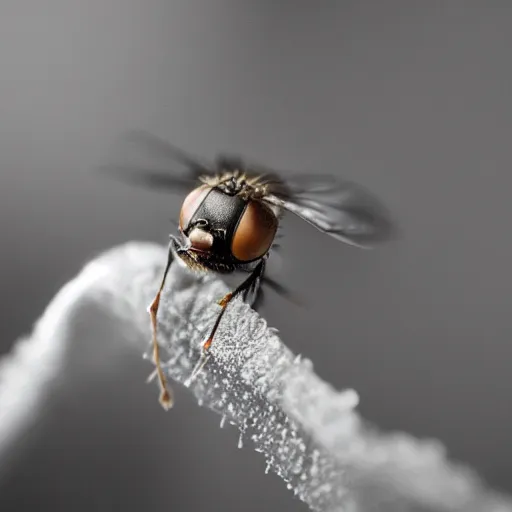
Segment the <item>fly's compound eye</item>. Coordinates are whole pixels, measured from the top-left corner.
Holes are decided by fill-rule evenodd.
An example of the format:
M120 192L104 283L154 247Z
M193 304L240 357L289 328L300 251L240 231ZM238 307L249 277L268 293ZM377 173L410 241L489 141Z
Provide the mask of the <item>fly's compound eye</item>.
M187 229L192 218L203 201L208 193L212 189L208 185L203 185L193 190L185 199L182 205L179 220L179 225L181 230L184 231Z
M241 218L233 235L231 249L232 254L237 260L245 262L254 260L264 255L270 248L276 233L278 222L276 217L272 211L262 203L255 201L250 201Z

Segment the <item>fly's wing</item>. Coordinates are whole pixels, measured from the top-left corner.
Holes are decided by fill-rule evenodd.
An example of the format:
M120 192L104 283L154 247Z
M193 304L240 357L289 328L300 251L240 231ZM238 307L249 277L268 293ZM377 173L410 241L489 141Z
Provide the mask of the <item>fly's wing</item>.
M161 138L143 130L131 130L124 135L126 141L135 145L142 150L143 147L153 156L158 156L171 162L179 163L185 167L199 171L208 173L212 167L210 163L200 161L198 157L191 155Z
M211 175L211 166L202 162L164 140L147 132L139 130L134 130L124 134L122 142L128 144L123 154L135 148L138 157L144 149L153 160L157 157L165 162L165 170L134 164L130 162L125 164L117 163L108 164L100 166L100 172L125 182L167 192L172 191L179 193L190 191L197 186L201 177ZM176 170L177 166L181 166L182 170Z
M160 191L182 193L192 190L198 186L199 180L204 173L197 174L189 172L175 173L173 171L153 169L130 164L108 164L100 167L100 171L104 174L124 182L142 186Z
M345 243L364 248L372 248L375 244L392 239L395 233L395 228L386 209L372 194L357 184L327 175L302 174L279 180L275 178L269 182L270 194L265 197L265 201L292 213L309 223L321 231Z

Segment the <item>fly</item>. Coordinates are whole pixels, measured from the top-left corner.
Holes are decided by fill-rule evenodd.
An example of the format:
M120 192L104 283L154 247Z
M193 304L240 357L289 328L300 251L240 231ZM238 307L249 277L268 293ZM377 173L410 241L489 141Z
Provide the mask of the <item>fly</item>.
M161 365L157 332L157 316L161 295L172 260L177 256L190 268L198 271L228 274L241 270L250 274L241 284L218 301L221 309L211 330L203 343L203 366L221 320L228 305L236 297L241 296L245 302L252 303L261 286L267 260L273 247L280 222L286 212L292 213L324 233L344 243L361 248L371 248L376 244L390 239L394 229L386 211L375 197L359 185L330 175L308 174L285 174L257 165L252 165L237 157L221 155L212 163L202 163L169 143L145 132L135 131L130 135L138 144L143 143L153 152L162 154L183 167L183 171L161 171L131 166L107 166L105 170L112 172L126 180L137 182L145 186L187 194L182 204L179 217L178 233L170 236L167 261L158 291L148 309L151 318L153 358L160 387L160 403L167 410L173 405L173 398Z

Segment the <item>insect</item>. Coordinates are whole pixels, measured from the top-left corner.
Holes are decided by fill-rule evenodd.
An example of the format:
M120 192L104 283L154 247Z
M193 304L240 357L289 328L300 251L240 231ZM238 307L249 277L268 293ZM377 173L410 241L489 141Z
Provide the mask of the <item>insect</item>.
M186 194L179 216L178 234L170 236L168 257L159 288L148 310L151 317L153 358L160 387L160 402L166 410L172 406L173 398L161 365L157 332L157 317L161 295L172 260L177 255L189 268L201 271L229 274L240 270L249 274L241 284L218 301L221 309L212 328L203 344L203 355L208 353L221 320L228 305L238 295L248 302L253 301L261 286L268 257L275 244L276 233L284 213L288 212L302 219L324 233L344 243L363 248L369 248L380 242L390 239L394 229L386 211L373 195L358 185L330 175L300 174L287 174L246 162L238 157L219 155L214 163L203 163L165 141L146 132L136 131L129 134L130 138L182 166L183 171L161 171L131 166L106 166L106 171L113 171L123 178L154 188Z

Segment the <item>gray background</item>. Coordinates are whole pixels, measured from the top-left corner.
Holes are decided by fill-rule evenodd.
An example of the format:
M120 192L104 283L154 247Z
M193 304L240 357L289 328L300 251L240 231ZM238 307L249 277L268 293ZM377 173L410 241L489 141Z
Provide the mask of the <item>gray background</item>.
M212 157L220 150L231 150L280 168L334 173L360 182L378 193L400 221L403 235L400 241L366 253L340 245L293 219L287 220L281 276L309 304L308 315L270 293L262 312L293 349L312 359L319 374L337 387L353 386L361 394L361 413L384 428L406 430L418 436L437 437L448 445L450 455L475 465L493 486L510 491L512 410L510 396L512 257L511 217L512 41L512 5L501 2L338 1L306 2L163 0L3 0L0 5L0 208L2 309L0 351L7 352L15 338L27 331L56 291L99 251L132 238L166 242L181 199L102 180L92 173L124 130L142 127L202 156ZM128 510L306 510L274 475L264 475L264 461L248 449L238 450L235 429L218 429L218 417L196 406L185 391L177 389L177 408L166 416L155 401L155 389L143 384L149 367L137 355L128 354L86 381L75 403L62 399L35 428L24 451L15 459L0 487L0 508L5 512L36 504L42 510L115 510L121 505Z

